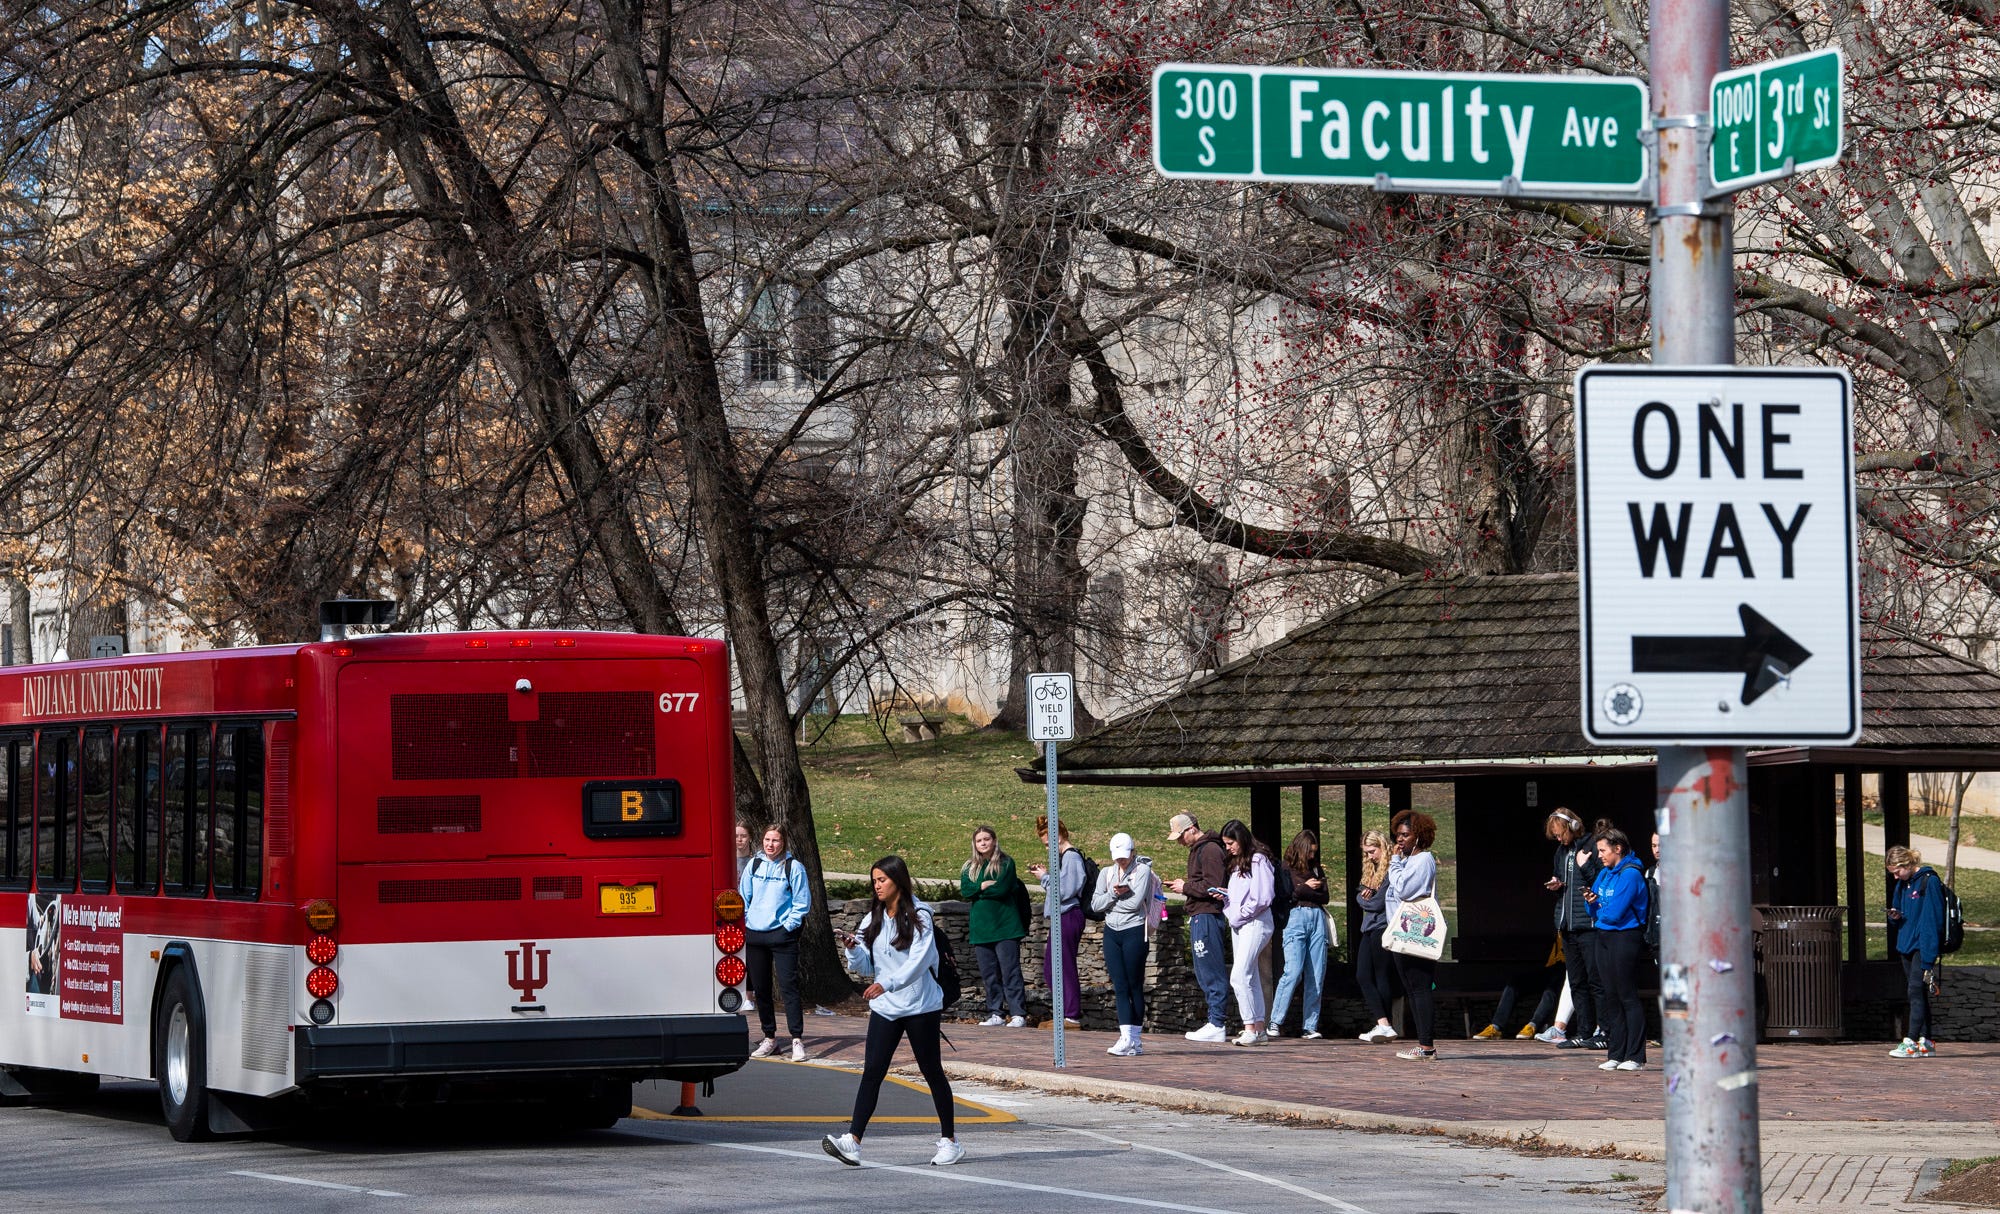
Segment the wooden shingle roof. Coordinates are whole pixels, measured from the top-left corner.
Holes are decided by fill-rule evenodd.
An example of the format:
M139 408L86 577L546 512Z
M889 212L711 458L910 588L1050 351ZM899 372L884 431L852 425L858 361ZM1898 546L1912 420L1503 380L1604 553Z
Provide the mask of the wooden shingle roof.
M1418 768L1540 760L1617 761L1619 754L1588 745L1580 730L1578 593L1575 574L1408 579L1222 668L1184 690L1114 722L1059 754L1059 776L1089 780L1133 776L1161 777L1341 770L1381 767ZM1863 734L1859 748L1990 751L2000 746L2000 675L1919 640L1878 628L1863 630ZM1651 761L1650 750L1634 750L1624 759Z

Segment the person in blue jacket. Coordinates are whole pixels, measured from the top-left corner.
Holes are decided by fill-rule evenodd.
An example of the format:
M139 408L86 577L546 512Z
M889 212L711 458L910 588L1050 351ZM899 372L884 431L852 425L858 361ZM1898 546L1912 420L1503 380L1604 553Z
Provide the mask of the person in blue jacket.
M761 851L749 859L739 874L739 891L745 902L745 952L749 981L764 1038L751 1056L770 1057L775 1051L775 1003L772 990L774 968L778 995L783 999L791 1041L790 1060L803 1063L807 1058L803 1037L803 1016L797 977L798 939L811 902L806 868L789 853L784 828L773 823L764 831Z
M1908 1035L1889 1054L1896 1059L1933 1057L1935 1049L1931 1038L1930 998L1936 993L1939 958L1945 934L1943 884L1933 869L1923 865L1920 854L1906 846L1888 847L1884 864L1895 882L1887 915L1889 950L1901 960L1906 976L1909 1011Z
M1591 906L1605 998L1598 1012L1605 1028L1607 1057L1600 1070L1637 1071L1645 1066L1646 1018L1638 987L1645 957L1645 928L1649 919L1650 902L1646 877L1624 831L1612 828L1599 832L1595 845L1601 866L1585 896Z

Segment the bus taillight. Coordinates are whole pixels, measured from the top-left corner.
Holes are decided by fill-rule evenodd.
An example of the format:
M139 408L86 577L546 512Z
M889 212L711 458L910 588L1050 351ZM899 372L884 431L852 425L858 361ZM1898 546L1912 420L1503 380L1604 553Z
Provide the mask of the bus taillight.
M307 992L316 999L329 999L339 987L336 972L321 964L310 971L306 979Z
M306 946L306 958L315 966L329 966L337 954L337 944L329 935L317 934L310 938Z
M735 889L726 889L716 894L714 901L714 907L717 919L732 923L742 920L745 908L742 896Z
M723 956L716 966L716 975L719 982L726 987L736 987L743 983L747 974L747 967L742 958L734 955Z
M317 899L308 903L303 909L307 926L316 933L326 933L331 931L337 922L337 916L333 904L325 899Z
M741 952L745 943L745 930L740 924L726 923L717 927L715 934L718 949L725 954L735 954Z

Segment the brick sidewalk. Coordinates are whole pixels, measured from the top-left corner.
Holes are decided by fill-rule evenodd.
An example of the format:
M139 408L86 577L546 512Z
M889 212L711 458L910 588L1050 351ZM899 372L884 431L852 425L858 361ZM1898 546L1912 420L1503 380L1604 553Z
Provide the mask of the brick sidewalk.
M1145 1056L1127 1059L1105 1055L1116 1034L1072 1030L1065 1034L1068 1074L1440 1121L1641 1120L1665 1116L1659 1050L1652 1051L1648 1070L1634 1074L1600 1072L1601 1054L1559 1050L1538 1042L1439 1042L1440 1060L1429 1064L1396 1059L1393 1047L1346 1040L1281 1040L1256 1049L1189 1043L1178 1034L1147 1036ZM1772 1043L1759 1047L1759 1110L1766 1123L1788 1118L1814 1122L1994 1121L2000 1098L2000 1044L1945 1045L1935 1058L1899 1063L1887 1058L1888 1043L1846 1044ZM1043 1071L1052 1069L1052 1035L1045 1030L988 1028L956 1023L946 1028L957 1049L944 1051L948 1060ZM808 1025L808 1048L816 1056L860 1065L865 1023L852 1017L812 1017Z

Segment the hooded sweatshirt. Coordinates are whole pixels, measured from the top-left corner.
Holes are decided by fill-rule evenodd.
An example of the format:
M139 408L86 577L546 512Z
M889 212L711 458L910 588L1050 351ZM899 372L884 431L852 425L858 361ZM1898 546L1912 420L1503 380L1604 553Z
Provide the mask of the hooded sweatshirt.
M1583 836L1569 844L1557 844L1552 861L1552 876L1563 884L1557 891L1553 919L1557 932L1591 930L1595 927L1592 909L1583 895L1602 867L1595 854L1595 836ZM1586 853L1586 860L1580 864L1575 857L1579 851Z
M787 851L774 860L760 852L752 857L739 876L739 892L745 901L745 928L751 931L781 930L789 933L799 931L810 906L810 892L805 867Z
M1649 900L1644 872L1636 856L1626 853L1615 866L1598 871L1592 886L1596 894L1594 909L1595 925L1598 930L1614 931L1643 929L1648 918Z
M1232 863L1227 887L1228 896L1225 913L1231 929L1242 928L1261 917L1270 918L1275 890L1275 870L1268 855L1260 851L1253 854L1249 870L1245 873Z
M1944 904L1941 880L1930 866L1922 866L1909 880L1896 882L1890 906L1902 913L1902 921L1889 923L1890 951L1901 954L1917 954L1922 965L1929 968L1937 963L1944 937Z
M1228 878L1229 860L1226 849L1219 836L1211 832L1203 832L1189 850L1186 880L1183 888L1187 915L1220 914L1223 909L1221 899L1206 892L1211 888L1226 888Z
M1436 859L1429 850L1418 850L1407 856L1399 854L1392 856L1387 879L1383 889L1385 904L1385 923L1396 918L1401 903L1435 893L1436 877Z
M871 950L865 932L874 912L864 915L855 933L857 942L845 952L848 968L858 977L882 984L883 993L870 1000L870 1011L887 1019L897 1019L943 1009L943 989L932 973L935 961L932 908L920 901L916 902L917 922L907 949L895 948L896 926L893 921L885 923L876 936Z
M1151 867L1150 858L1136 855L1131 859L1131 867L1122 874L1118 871L1116 861L1100 868L1096 888L1092 893L1091 910L1103 914L1104 930L1128 930L1134 927L1146 927L1155 912L1156 877ZM1129 892L1123 898L1114 896L1113 889L1121 883L1129 886Z

